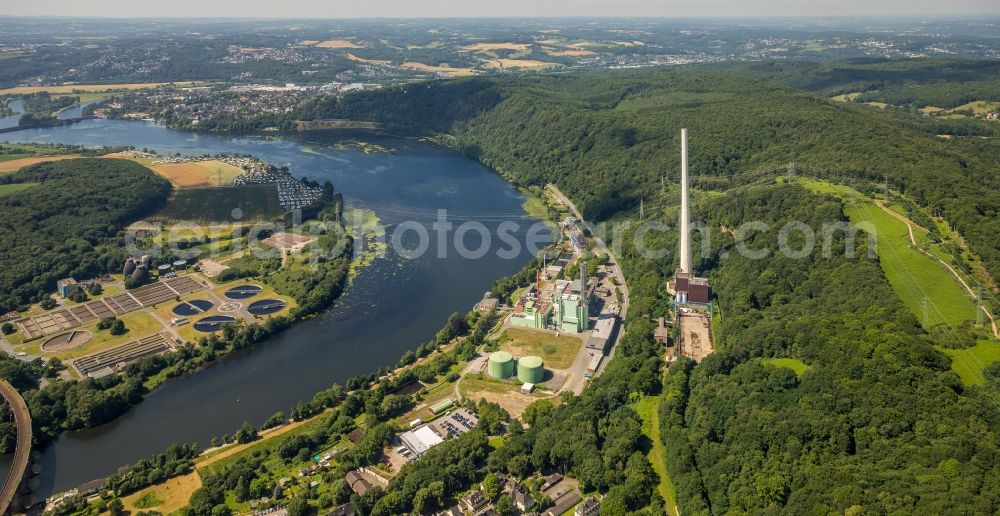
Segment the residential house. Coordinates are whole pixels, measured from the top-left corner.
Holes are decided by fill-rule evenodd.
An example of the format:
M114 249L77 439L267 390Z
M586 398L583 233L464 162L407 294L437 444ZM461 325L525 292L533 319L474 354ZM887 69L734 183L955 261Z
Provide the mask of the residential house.
M574 516L599 516L600 512L600 503L593 497L588 497L575 508Z
M474 513L486 506L488 502L482 490L476 490L463 497L459 502L459 508L470 513Z

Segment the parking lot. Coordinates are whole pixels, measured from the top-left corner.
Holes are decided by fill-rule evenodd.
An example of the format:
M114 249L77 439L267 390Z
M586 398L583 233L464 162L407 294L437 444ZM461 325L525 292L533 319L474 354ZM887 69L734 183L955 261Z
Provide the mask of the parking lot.
M448 438L455 437L468 432L475 428L478 423L478 417L470 413L464 409L458 409L433 422L434 429L440 436Z

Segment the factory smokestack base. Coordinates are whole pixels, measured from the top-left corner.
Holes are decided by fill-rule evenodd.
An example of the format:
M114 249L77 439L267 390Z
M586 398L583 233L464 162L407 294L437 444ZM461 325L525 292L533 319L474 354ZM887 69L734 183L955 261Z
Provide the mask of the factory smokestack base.
M690 239L689 177L688 148L688 132L685 127L681 132L681 197L679 221L679 266L675 273L675 278L668 283L669 290L675 294L675 301L681 304L692 303L709 303L711 296L710 287L707 278L695 277L693 273Z

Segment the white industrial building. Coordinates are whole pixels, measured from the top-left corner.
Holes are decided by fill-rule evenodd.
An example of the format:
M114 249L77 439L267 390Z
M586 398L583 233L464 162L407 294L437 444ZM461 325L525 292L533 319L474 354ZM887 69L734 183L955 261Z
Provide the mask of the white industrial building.
M428 425L424 425L414 430L403 432L399 437L402 442L415 456L419 456L431 448L443 442L443 438L439 435Z

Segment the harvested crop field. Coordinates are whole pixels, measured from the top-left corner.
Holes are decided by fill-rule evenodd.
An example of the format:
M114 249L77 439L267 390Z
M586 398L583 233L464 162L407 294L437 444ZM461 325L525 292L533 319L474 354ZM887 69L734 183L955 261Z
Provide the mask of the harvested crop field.
M470 76L476 73L473 69L463 68L454 68L442 66L432 66L417 62L406 62L401 65L401 68L447 74L453 76Z
M55 155L53 156L43 156L23 158L6 161L0 161L0 172L13 172L25 167L39 163L77 158L77 155Z
M484 64L484 68L489 69L529 68L539 68L561 66L557 63L553 63L534 60L518 59L494 59L488 61Z
M217 160L195 162L153 165L151 168L158 174L167 179L177 188L186 188L212 186L216 187L231 186L233 182L243 171L237 167Z
M171 478L161 483L150 486L124 498L125 509L134 513L140 510L154 510L162 514L170 514L188 505L191 496L202 484L200 475L194 471L187 474ZM138 501L143 499L148 503L138 503L144 507L137 506ZM155 500L153 505L149 505L148 500ZM153 496L148 495L153 492Z
M347 40L327 40L315 44L315 47L320 48L363 48L363 47L352 42Z
M515 43L507 42L503 42L499 43L478 43L464 47L464 49L478 52L480 51L503 50L516 50L520 51L527 50L531 46L528 44Z

